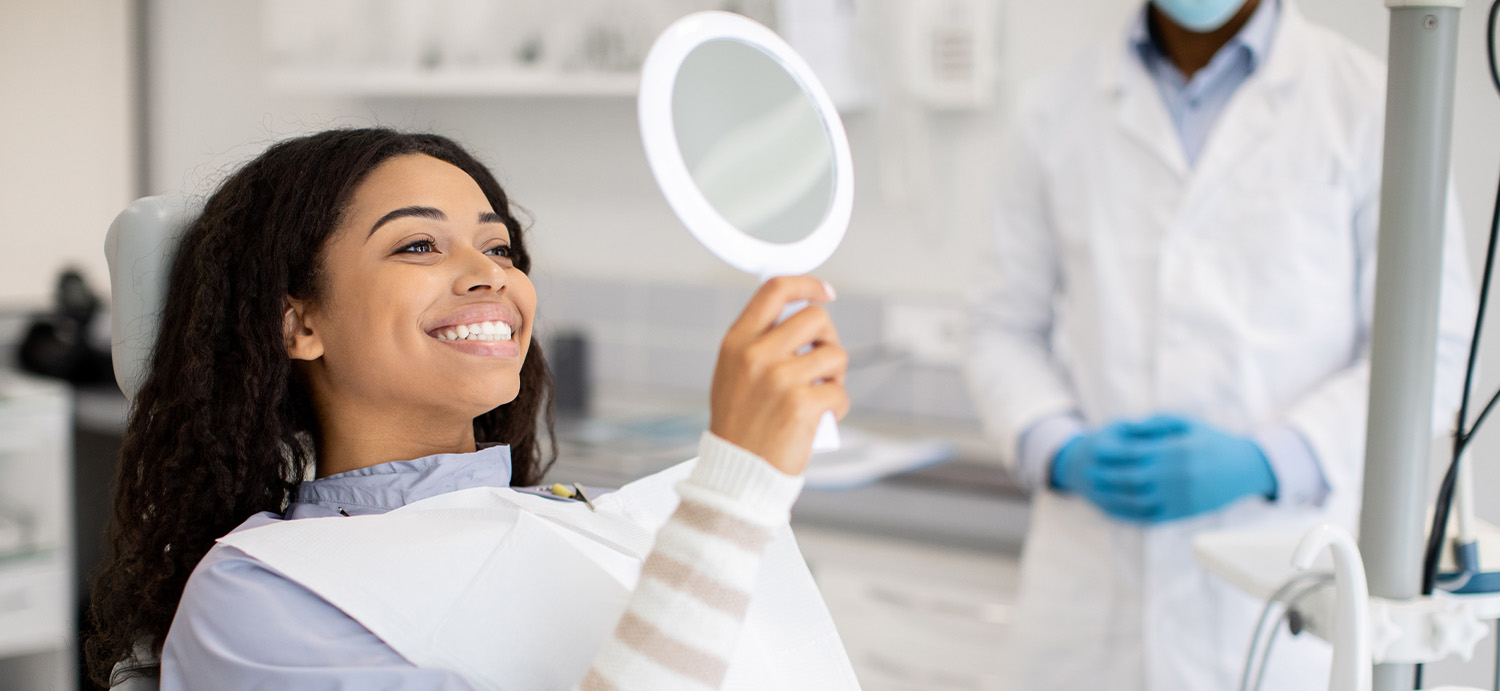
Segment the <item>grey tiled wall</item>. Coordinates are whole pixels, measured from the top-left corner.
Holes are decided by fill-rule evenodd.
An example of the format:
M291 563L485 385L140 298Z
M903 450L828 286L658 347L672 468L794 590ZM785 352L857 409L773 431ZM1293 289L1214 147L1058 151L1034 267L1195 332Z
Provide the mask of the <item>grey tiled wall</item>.
M694 285L536 275L539 331L543 339L563 331L582 332L590 342L592 379L603 386L707 393L721 337L754 291L754 285ZM976 417L959 368L914 364L881 350L884 304L877 297L843 294L829 308L852 360L848 385L856 411L970 421Z

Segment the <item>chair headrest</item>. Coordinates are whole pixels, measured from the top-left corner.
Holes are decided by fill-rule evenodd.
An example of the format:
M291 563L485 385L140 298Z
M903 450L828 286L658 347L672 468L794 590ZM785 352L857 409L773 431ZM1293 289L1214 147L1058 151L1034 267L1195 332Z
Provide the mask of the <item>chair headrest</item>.
M111 284L111 332L113 367L117 381L127 398L133 400L144 380L158 330L172 261L182 234L200 211L199 205L183 195L148 196L132 203L116 217L106 236L105 249Z

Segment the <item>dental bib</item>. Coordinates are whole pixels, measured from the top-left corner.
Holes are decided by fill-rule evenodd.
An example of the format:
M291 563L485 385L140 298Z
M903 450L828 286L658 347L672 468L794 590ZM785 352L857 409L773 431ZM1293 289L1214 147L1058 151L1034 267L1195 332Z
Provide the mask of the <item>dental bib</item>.
M358 621L415 666L453 670L481 690L571 689L581 680L624 611L657 532L677 506L676 484L688 476L693 460L631 483L594 501L597 513L578 502L562 502L505 488L473 488L436 496L378 515L291 520L234 533L218 541L237 548L307 588ZM822 691L859 688L834 624L788 526L781 526L766 549L743 629L722 688Z

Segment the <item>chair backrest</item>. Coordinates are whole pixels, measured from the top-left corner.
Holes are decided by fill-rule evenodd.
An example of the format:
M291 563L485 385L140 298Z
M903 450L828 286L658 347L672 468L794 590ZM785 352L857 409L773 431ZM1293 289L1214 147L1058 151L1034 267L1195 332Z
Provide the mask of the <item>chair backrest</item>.
M182 194L141 198L132 203L116 217L107 234L105 246L111 281L111 333L113 366L116 378L126 397L132 400L143 382L156 337L172 261L181 235L200 210L197 204Z

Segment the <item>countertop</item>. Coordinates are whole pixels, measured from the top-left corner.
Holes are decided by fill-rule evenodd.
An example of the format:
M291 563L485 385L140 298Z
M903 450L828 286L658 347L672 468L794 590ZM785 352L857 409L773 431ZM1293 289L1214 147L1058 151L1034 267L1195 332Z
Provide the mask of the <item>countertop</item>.
M1029 497L1003 467L993 444L982 438L977 429L945 421L901 419L855 414L840 425L891 439L939 437L953 444L953 460L926 468L892 475L863 486L836 490L806 489L793 510L793 522L925 543L1009 554L1018 554L1029 520ZM547 476L549 480L613 487L695 456L698 436L707 425L706 396L604 390L595 396L588 418L558 422L559 459Z

